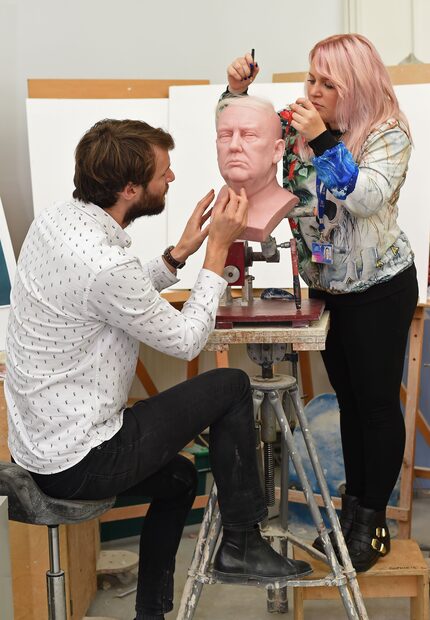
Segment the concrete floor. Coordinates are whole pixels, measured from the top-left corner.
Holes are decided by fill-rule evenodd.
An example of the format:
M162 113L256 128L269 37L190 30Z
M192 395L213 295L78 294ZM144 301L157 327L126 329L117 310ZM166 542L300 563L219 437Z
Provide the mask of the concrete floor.
M266 598L264 589L253 587L218 585L204 586L194 620L260 620L280 618L293 618L293 593L289 590L289 602L290 610L288 614L268 614L266 607ZM107 617L119 620L131 620L135 617L134 610L135 592L119 599L117 595L131 588L136 584L135 570L121 583L116 577L103 577L104 586L111 586L106 590L99 588L96 597L87 613L88 617ZM181 595L194 548L198 526L186 526L178 554L175 581L175 609L166 616L166 620L175 620ZM366 599L366 609L371 620L409 620L409 599ZM429 557L430 543L430 495L414 498L412 536L420 545L425 556ZM343 604L338 601L305 601L305 620L335 620L347 618ZM128 538L101 544L103 549L126 549L138 552L138 538ZM312 538L312 530L308 538Z

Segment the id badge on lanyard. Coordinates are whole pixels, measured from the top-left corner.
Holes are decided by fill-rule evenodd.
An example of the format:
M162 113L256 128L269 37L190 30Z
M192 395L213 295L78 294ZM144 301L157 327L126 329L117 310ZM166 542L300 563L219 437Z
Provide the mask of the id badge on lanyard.
M333 264L333 244L323 241L322 236L325 227L324 224L323 219L325 211L326 195L326 187L321 182L317 176L316 183L316 189L318 202L316 219L318 223L318 227L320 234L320 242L312 242L312 262L323 264Z

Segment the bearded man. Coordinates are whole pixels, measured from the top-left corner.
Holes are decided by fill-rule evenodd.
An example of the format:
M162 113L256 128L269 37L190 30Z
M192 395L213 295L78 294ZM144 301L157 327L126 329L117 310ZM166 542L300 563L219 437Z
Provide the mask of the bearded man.
M219 577L230 581L257 580L270 583L309 572L309 564L280 557L261 536L258 525L267 515L256 459L252 396L247 375L238 369L220 369L208 372L127 408L128 394L135 371L140 341L168 355L190 360L200 353L214 324L218 301L227 286L221 275L230 245L246 227L248 206L245 190L230 191L208 212L215 193L211 190L196 206L177 244L144 266L126 250L131 241L125 229L136 218L162 212L169 184L174 180L169 154L175 143L169 133L135 120L102 120L85 134L77 146L73 199L43 211L32 224L22 248L12 293L7 339L7 371L5 389L8 407L9 448L14 461L30 472L39 487L49 496L72 499L99 499L122 494L153 498L142 527L136 604L137 620L160 620L173 608L173 579L175 557L186 518L195 498L197 478L193 464L177 453L205 428L210 427L210 456L223 524L223 537L213 565ZM187 302L179 312L160 296L161 290L177 282L176 272L207 238L205 260Z

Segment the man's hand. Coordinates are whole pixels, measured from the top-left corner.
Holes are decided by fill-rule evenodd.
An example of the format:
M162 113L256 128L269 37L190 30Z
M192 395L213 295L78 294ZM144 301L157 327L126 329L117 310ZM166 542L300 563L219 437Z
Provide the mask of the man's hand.
M198 250L207 236L209 231L209 227L202 228L211 215L212 210L207 210L215 195L213 188L199 201L187 223L179 241L176 246L172 249L171 254L174 258L180 262L185 262L187 258Z
M243 93L255 79L259 72L259 68L253 59L250 53L246 53L243 57L236 58L227 68L227 75L229 90L230 93L238 95Z
M242 188L238 196L230 187L226 192L221 192L216 203L213 208L209 229L208 241L205 260L203 267L211 270L221 276L223 272L229 247L235 240L241 236L247 225L248 211L248 201L245 190Z
M228 250L233 241L235 241L245 229L247 224L248 208L248 200L244 188L242 188L238 196L232 188L226 188L227 191L221 193L212 210L212 214L209 229L209 243L215 244L220 249L224 249L224 247Z
M299 98L290 107L293 112L292 120L291 124L308 142L314 139L326 130L327 128L319 113L309 99Z

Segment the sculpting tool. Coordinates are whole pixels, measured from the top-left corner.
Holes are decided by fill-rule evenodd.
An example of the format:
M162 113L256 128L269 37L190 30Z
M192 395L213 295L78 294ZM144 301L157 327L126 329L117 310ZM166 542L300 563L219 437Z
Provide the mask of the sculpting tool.
M298 267L297 245L295 239L291 239L290 244L292 264L293 276L293 289L295 304L297 309L301 309L301 292L299 276Z
M252 77L253 75L255 63L254 64L255 56L255 50L253 47L251 51L252 61L253 61L251 65L251 73L249 77Z

